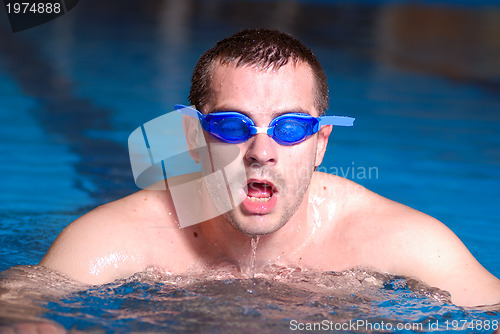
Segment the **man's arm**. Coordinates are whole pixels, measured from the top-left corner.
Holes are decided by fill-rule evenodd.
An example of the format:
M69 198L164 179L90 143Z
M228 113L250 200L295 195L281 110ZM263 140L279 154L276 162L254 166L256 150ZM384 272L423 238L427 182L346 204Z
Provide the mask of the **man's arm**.
M65 274L74 279L84 283L99 284L110 282L118 278L129 276L142 269L136 264L141 262L141 253L134 254L135 247L130 246L130 237L127 226L118 227L111 222L117 219L113 214L113 210L107 207L99 207L75 221L65 228L57 238L41 261L41 265Z
M409 209L413 211L405 218L401 216L397 225L400 230L397 232L399 241L394 244L393 254L396 258L394 271L403 275L416 277L430 285L443 289L451 293L453 303L464 306L492 305L500 303L500 281L485 269L473 256L457 236L442 223L422 213Z
M379 195L351 181L336 176L315 172L316 184L328 185L327 190L317 193L323 198L331 198L344 211L336 223L334 233L342 237L336 242L351 249L347 254L354 254L353 258L357 266L367 267L398 275L402 275L416 278L430 285L450 292L453 302L458 305L472 306L500 304L500 281L490 273L477 261L453 232L439 221L423 213ZM325 219L328 219L328 202L323 203ZM338 197L336 193L348 194L343 199ZM326 187L315 187L320 190Z
M62 231L41 261L41 265L65 274L81 282L92 284L98 284L110 282L118 278L127 277L145 268L145 254L151 241L151 229L146 226L151 219L151 212L162 212L156 207L158 192L150 191L141 191L132 195L99 207L86 214L72 223ZM156 217L158 221L162 221L161 217Z
M0 333L5 334L14 334L18 333L27 334L32 333L36 334L45 333L58 333L62 334L67 333L63 327L52 321L43 317L47 311L47 301L56 300L60 299L70 293L87 288L84 284L78 284L55 272L38 266L28 266L18 266L12 267L0 273Z

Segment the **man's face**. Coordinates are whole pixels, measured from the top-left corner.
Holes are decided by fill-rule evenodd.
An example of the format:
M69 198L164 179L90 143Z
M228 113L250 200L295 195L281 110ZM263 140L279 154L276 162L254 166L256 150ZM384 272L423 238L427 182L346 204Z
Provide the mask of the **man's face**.
M224 157L229 145L239 147L246 173L246 180L239 174L227 175L229 185L238 185L238 194L241 204L223 216L237 229L245 234L254 235L269 234L281 228L298 210L305 212L308 203L304 200L315 167L321 162L331 128L325 127L319 133L298 144L290 146L280 145L264 132L255 135L245 142L238 144L229 144L221 141L205 132L205 136L213 162L202 161L206 168L220 160L224 166ZM315 106L314 77L309 65L289 63L278 70L263 70L253 67L236 67L232 65L219 65L214 68L211 86L213 94L210 104L205 108L204 113L220 111L238 111L250 117L258 127L267 127L274 118L284 113L299 112L310 114L316 117L320 115Z

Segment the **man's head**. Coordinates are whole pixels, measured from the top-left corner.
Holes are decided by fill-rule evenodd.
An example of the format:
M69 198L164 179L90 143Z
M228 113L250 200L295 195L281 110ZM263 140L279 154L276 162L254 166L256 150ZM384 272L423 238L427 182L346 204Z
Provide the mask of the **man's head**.
M218 43L216 47L203 55L194 71L190 100L205 114L221 112L234 112L246 115L258 128L267 127L278 116L291 113L299 113L317 117L326 109L328 100L325 75L310 50L288 35L268 30L252 30L238 33ZM224 194L223 188L229 188L235 203L242 203L223 215L235 229L248 235L267 234L277 231L293 218L298 221L307 219L308 190L314 170L322 161L332 126L324 126L317 133L294 145L282 145L266 133L257 133L241 143L230 144L204 132L204 137L208 147L207 154L192 152L193 159L201 161L204 176L225 168L228 149L238 148L244 167L243 173L225 173L226 186L211 182L207 177L207 191L211 194L212 202L217 203L218 197ZM188 142L200 135L199 130L189 125L186 130Z
M191 104L196 106L199 111L206 113L206 107L210 102L213 96L212 83L213 70L218 65L227 65L231 64L237 67L243 66L258 67L262 69L269 69L276 70L290 62L307 64L313 72L315 81L315 104L319 113L323 114L328 107L329 99L327 78L319 62L310 49L292 36L275 30L256 29L254 30L244 30L220 41L211 49L205 52L200 58L193 72L191 89L189 97Z

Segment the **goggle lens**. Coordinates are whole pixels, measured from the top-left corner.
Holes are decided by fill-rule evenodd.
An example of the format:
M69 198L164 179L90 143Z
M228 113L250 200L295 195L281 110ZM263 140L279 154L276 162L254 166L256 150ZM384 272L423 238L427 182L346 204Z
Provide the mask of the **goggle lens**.
M225 112L223 116L221 112L221 114L212 114L208 115L205 119L208 129L205 129L218 138L224 141L231 143L240 143L246 141L251 135L250 131L249 122L243 118L237 117L232 117Z
M232 140L240 140L249 136L249 129L247 125L241 119L231 118L226 118L216 124L216 131L214 132L221 134L225 138Z
M312 122L313 118L311 116L309 119L305 118L300 118L284 115L286 116L279 116L283 118L278 119L274 122L273 137L278 143L285 145L291 145L296 144L304 140L312 134Z

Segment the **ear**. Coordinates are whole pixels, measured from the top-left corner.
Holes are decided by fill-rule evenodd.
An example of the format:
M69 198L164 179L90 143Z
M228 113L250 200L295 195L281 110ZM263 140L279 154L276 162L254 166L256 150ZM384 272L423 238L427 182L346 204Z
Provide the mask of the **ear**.
M331 134L332 130L333 127L331 125L322 126L318 133L317 145L316 152L316 156L315 167L317 167L321 164L325 154L328 142L329 136Z
M190 116L184 115L183 118L183 125L186 138L187 147L190 155L197 165L200 161L199 144L199 138L201 129L198 120Z

